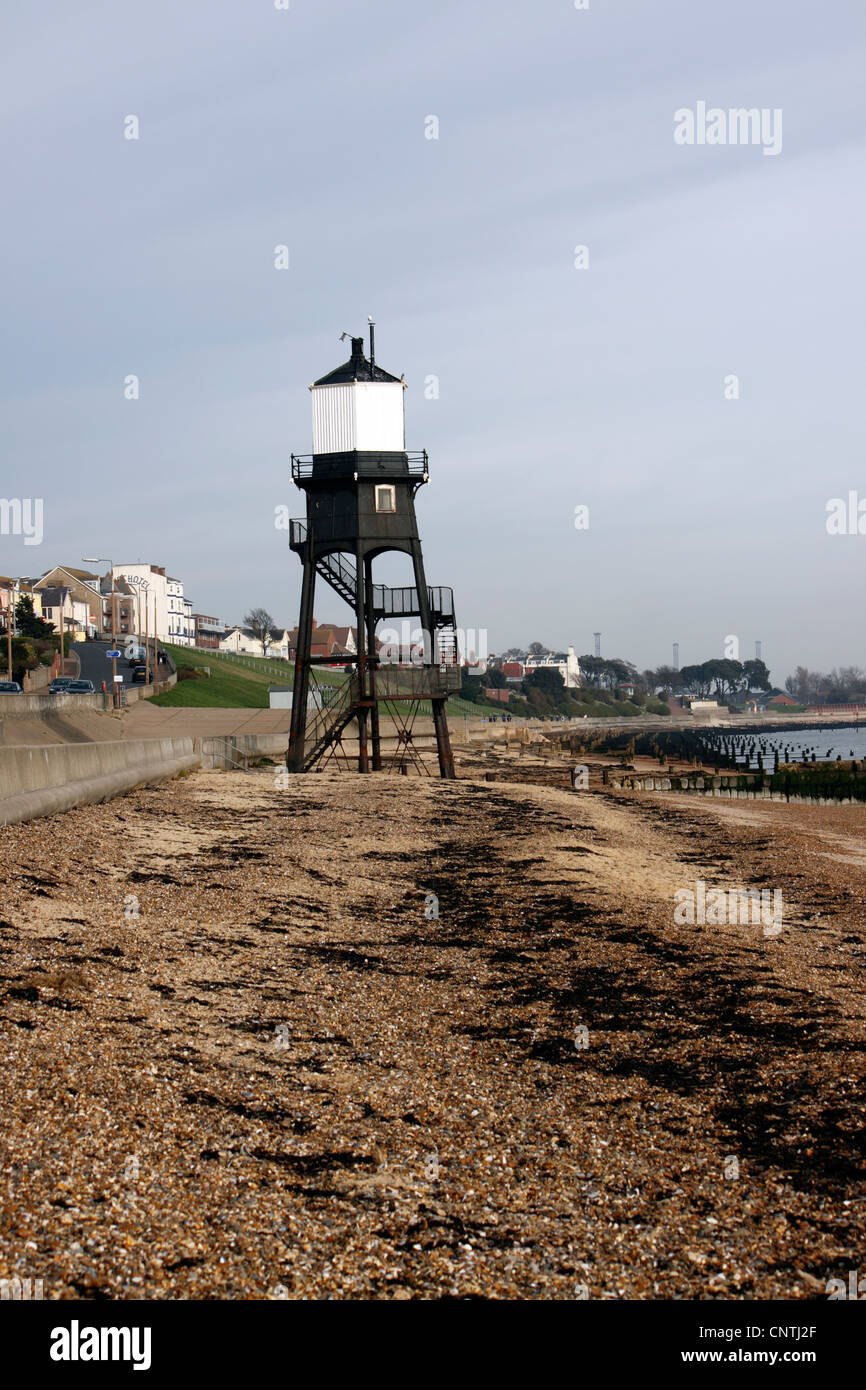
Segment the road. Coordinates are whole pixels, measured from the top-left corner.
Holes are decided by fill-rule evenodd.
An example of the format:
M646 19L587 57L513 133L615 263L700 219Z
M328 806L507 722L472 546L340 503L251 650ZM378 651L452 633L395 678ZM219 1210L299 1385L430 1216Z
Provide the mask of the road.
M80 678L92 681L96 690L101 691L103 680L110 689L112 672L111 662L107 657L107 652L112 649L121 651L121 656L117 661L117 675L122 676L124 685L132 684L132 670L124 654L126 642L122 640L114 649L109 642L99 641L78 642L72 645L72 649L79 656L81 667ZM163 667L160 674L166 673Z

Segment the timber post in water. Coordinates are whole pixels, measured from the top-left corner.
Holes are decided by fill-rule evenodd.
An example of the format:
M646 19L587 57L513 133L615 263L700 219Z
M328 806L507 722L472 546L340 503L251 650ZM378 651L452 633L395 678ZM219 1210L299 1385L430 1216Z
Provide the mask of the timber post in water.
M452 589L427 586L415 510L415 494L428 479L428 454L406 452L403 396L405 382L383 370L374 361L371 326L371 359L365 358L363 337L353 338L351 359L310 386L313 410L313 454L292 457L292 477L306 496L306 519L290 521L290 546L302 559L303 575L296 652L290 739L286 762L289 773L312 771L337 752L343 731L353 722L357 724L359 773L382 770L379 705L386 700L400 729L396 764L404 771L408 755L420 763L412 742L412 724L424 700L431 703L441 777L454 778L454 765L445 710L447 696L461 687ZM357 653L338 657L312 656L316 578L322 579L355 611ZM376 637L377 622L418 616L421 630L420 661L397 645L396 660L382 663ZM308 729L311 673L316 664L355 668L344 687L318 709ZM410 556L415 586L396 588L373 584L373 559L390 550Z

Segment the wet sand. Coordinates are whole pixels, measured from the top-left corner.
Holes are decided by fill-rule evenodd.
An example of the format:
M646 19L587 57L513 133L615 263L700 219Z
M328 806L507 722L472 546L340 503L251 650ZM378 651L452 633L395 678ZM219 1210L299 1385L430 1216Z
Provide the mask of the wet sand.
M46 1298L811 1298L863 1260L864 809L705 802L697 798L568 791L566 767L490 751L464 760L460 782L322 773L275 786L274 771L201 773L100 806L0 831L0 1105L0 1277L43 1278ZM782 933L767 938L760 925L675 926L672 894L701 878L707 885L781 888L786 906Z

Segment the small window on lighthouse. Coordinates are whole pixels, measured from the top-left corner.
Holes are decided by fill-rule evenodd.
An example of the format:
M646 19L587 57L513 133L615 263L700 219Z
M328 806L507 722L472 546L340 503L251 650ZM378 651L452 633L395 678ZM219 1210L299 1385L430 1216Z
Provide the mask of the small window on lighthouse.
M395 487L390 485L378 485L375 489L375 508L377 513L392 513L396 511L396 504Z

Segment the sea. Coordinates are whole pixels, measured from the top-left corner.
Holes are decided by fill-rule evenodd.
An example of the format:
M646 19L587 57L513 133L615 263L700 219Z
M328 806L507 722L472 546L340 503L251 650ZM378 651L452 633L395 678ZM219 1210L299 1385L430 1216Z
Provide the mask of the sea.
M841 755L842 761L866 759L866 722L851 725L817 726L786 731L755 732L748 734L735 734L737 741L743 737L750 743L764 747L763 763L765 767L772 769L777 748L781 761L785 761L785 750L789 762L811 761L814 752L816 763L836 761Z

